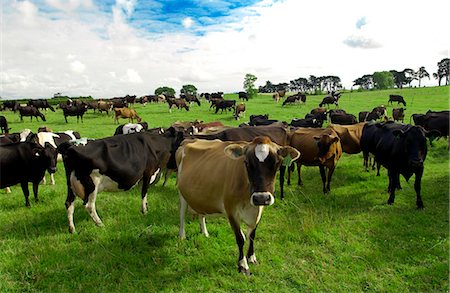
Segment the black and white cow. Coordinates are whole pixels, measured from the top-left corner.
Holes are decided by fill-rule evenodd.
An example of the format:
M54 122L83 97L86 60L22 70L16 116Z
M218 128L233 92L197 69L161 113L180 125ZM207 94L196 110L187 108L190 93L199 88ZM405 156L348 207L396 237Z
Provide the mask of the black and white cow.
M389 182L388 189L389 195L388 204L393 204L395 197L395 191L400 185L400 174L407 180L415 173L415 181L414 186L416 193L416 203L418 210L424 207L421 196L421 180L424 169L424 163L427 153L426 136L432 135L432 132L425 131L422 127L406 124L400 124L390 121L385 123L367 123L363 129L360 143L361 149L366 157L369 152L375 156L375 160L388 170Z
M129 123L122 125L118 126L115 131L114 135L127 134L141 132L146 131L148 128L148 123L146 122L141 122L137 123Z
M119 135L92 141L83 146L76 146L68 142L61 145L57 150L62 154L66 174L68 195L65 203L69 222L69 232L73 233L75 229L73 218L75 197L77 196L83 199L84 204L91 217L98 226L103 225L96 211L95 204L97 193L103 191L128 190L142 180L142 187L141 191L142 201L141 211L145 214L147 210L147 192L149 185L155 182L159 177L163 168L176 168L175 157L175 151L183 139L183 134L171 128L162 135L146 133L135 133L124 136Z
M46 170L47 170L51 173L56 173L56 151L50 144L46 143L44 147L32 142L19 142L0 146L0 188L6 188L20 183L25 197L25 205L30 208L28 182L32 182L33 186L33 191L36 203L38 200L38 189L39 183L42 179Z

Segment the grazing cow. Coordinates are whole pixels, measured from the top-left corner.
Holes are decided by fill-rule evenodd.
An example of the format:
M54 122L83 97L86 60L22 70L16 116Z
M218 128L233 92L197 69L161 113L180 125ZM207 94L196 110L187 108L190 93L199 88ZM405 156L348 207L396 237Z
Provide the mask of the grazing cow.
M315 128L297 128L291 136L290 145L298 150L302 154L299 160L297 160L298 180L298 185L302 185L301 172L301 165L312 166L319 166L321 176L323 185L323 192L327 194L330 190L330 184L333 173L338 161L342 154L342 149L339 137L335 131L331 129ZM290 173L293 169L293 164L288 172L288 184L290 184ZM325 174L325 169L328 169L328 175Z
M321 106L327 105L327 107L332 104L334 104L337 108L338 106L338 98L337 98L333 96L328 96L324 97L320 104L319 102L319 107L323 107Z
M189 106L184 99L179 99L168 97L167 96L166 100L169 106L169 112L173 111L171 110L173 106L177 107L180 110L184 108L187 111L189 111Z
M84 102L80 104L75 105L61 107L62 111L63 109L63 113L65 120L65 122L68 123L67 118L67 116L76 116L77 118L77 122L78 124L80 117L83 124L83 116L87 110L87 106Z
M114 120L115 122L119 123L119 118L129 119L132 123L134 123L134 119L136 119L138 123L142 121L141 117L139 117L136 111L136 110L128 108L114 108L115 115Z
M43 99L38 99L36 100L29 100L27 104L29 106L33 106L38 109L42 109L46 110L49 109L53 112L55 112L55 109L49 104L47 100Z
M392 106L392 102L397 102L397 104L398 104L402 103L406 108L406 103L404 99L401 95L391 95L393 94L389 95L388 105L390 103Z
M106 112L109 117L109 112L112 108L112 102L106 101L99 101L98 104L98 109L99 113Z
M20 106L20 104L16 101L4 101L3 104L3 108L4 110L9 109L13 111L15 114L16 112Z
M216 103L215 107L216 107L215 113L217 114L220 109L221 111L222 114L224 110L230 110L228 111L235 110L236 106L236 100L222 100L217 103Z
M293 104L298 102L305 103L306 101L306 95L301 93L297 93L297 94L287 97L285 101L283 102L282 106L289 104Z
M239 273L250 274L248 263L257 263L254 248L255 234L264 206L272 205L274 201L274 183L277 170L286 159L295 160L301 155L298 151L288 146L280 146L274 143L267 137L256 137L250 142L231 142L196 140L186 140L176 152L176 159L178 168L177 181L180 197L180 221L179 238L185 238L184 220L186 211L188 206L200 216L201 230L207 237L208 233L205 224L205 216L211 214L221 214L227 217L233 230L239 251L238 266ZM248 229L249 248L245 257L243 249L245 239L240 227L242 221L247 225Z
M132 124L134 123L129 123L122 125L118 126L115 131L114 135L127 134L135 133L140 132L146 131L148 128L148 123L146 122L139 122L141 123Z
M39 183L42 179L46 170L47 170L51 173L56 173L56 158L55 154L56 150L48 143L43 147L35 143L29 142L19 142L0 146L0 169L2 173L0 177L0 188L6 188L20 183L25 197L25 206L30 207L29 196L28 182L32 182L33 186L33 193L36 203L38 200L38 191Z
M394 121L401 121L403 124L404 120L404 108L395 108L392 110L392 114Z
M75 146L68 142L61 145L58 150L63 156L64 165L66 174L68 195L65 204L69 222L69 232L73 233L75 229L73 219L75 195L80 197L91 217L98 226L103 225L96 211L95 205L97 193L106 190L110 191L119 190L128 190L142 180L141 196L142 200L141 212L145 214L147 210L147 192L149 185L153 183L159 178L161 170L166 167L175 169L175 152L183 138L182 133L177 133L172 127L162 135L152 134L144 132L131 134L124 136L114 136L92 141L83 146Z
M388 170L389 183L388 188L389 198L387 204L393 204L395 199L395 191L400 185L400 174L407 180L415 173L415 181L414 186L416 193L416 203L418 210L424 207L421 195L421 180L424 168L424 163L427 153L426 136L432 135L432 132L427 132L422 128L418 126L399 124L392 121L384 123L369 123L364 126L361 138L361 148L364 153L372 153L378 162Z
M0 116L0 129L2 134L8 134L10 129L12 129L8 127L8 123L5 116Z
M97 101L89 101L85 102L86 104L86 108L89 109L93 109L94 114L95 113L99 106L99 102Z
M237 105L235 111L234 116L236 120L239 120L240 118L245 116L246 106L244 103L239 103L241 104Z
M30 121L32 121L32 117L35 117L37 122L39 117L43 120L41 121L46 121L45 117L38 109L33 106L19 106L18 111L19 109L20 118L23 123L23 116L30 116Z
M197 97L196 95L188 94L182 94L181 93L180 98L183 99L190 104L192 103L196 103L199 106L201 106L201 102L200 101Z
M244 92L242 91L238 93L239 100L240 99L248 101L249 99L247 92Z
M355 116L351 114L350 114L335 113L330 115L330 119L331 123L345 125L349 125L358 123L358 122Z

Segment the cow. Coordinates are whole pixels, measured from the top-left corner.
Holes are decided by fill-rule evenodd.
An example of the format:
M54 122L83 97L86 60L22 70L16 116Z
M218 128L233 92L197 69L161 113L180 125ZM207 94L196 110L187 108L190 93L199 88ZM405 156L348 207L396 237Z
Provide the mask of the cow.
M2 134L8 134L10 129L12 129L8 127L8 123L6 117L4 116L0 116L0 129Z
M189 111L189 106L184 99L178 99L170 97L167 97L166 100L169 106L169 112L173 111L172 110L173 105L174 106L178 108L180 110L184 108L187 111Z
M118 190L128 190L134 186L140 181L142 182L141 195L142 201L141 210L143 214L147 213L147 188L159 178L161 170L167 167L172 169L176 168L175 159L175 152L183 138L182 133L176 132L172 127L162 135L152 134L145 132L135 133L124 136L114 136L92 141L83 146L76 146L69 142L64 143L58 147L58 152L62 153L67 182L68 195L65 203L69 224L69 232L73 233L75 229L73 218L75 196L80 197L94 222L99 226L104 226L96 211L95 205L97 194L105 190L111 191Z
M396 121L401 121L403 124L404 120L404 108L394 108L392 111L392 116L395 122Z
M268 126L266 125L281 126L286 127L288 126L287 122L273 119L268 119L269 115L267 114L263 115L252 115L250 116L250 120L248 124L248 126Z
M220 109L222 114L224 110L230 110L228 111L234 110L235 112L236 104L236 100L219 100L215 105L216 108L215 113L217 114Z
M417 125L424 127L427 130L436 130L440 132L440 136L449 136L449 111L440 111L438 112L429 110L424 114L413 114L412 117L416 126Z
M427 153L426 137L433 134L433 131L429 132L420 127L407 124L399 124L392 121L384 123L368 123L364 126L361 138L361 148L364 153L372 153L378 162L388 170L389 183L388 188L389 198L387 202L390 206L394 203L395 197L395 191L400 185L400 174L407 180L415 173L415 180L414 187L416 194L416 205L418 209L425 208L421 196L421 180L424 169L424 163Z
M244 100L248 101L249 99L247 92L244 92L242 91L238 93L238 97L241 101L241 99Z
M205 122L196 120L196 121L193 122L193 127L195 127L198 131L199 133L207 131L212 128L216 129L220 127L224 127L224 125L221 121Z
M33 106L38 109L42 109L46 110L49 109L53 112L55 112L55 109L49 104L47 100L43 99L39 99L37 100L29 100L27 104L29 106Z
M83 116L87 110L87 106L83 101L83 103L75 105L75 104L68 106L61 107L61 108L63 111L64 118L66 123L68 123L67 118L69 116L76 116L77 118L77 124L79 121L81 117L81 121L83 124Z
M397 102L397 105L401 103L406 107L406 103L403 97L404 96L398 95L394 95L393 94L389 95L388 105L389 104L393 105L392 104L392 102Z
M197 97L196 95L188 94L184 94L180 95L180 98L183 99L190 104L192 103L196 103L199 106L201 106L201 102L200 101Z
M296 118L292 119L292 120L289 125L293 127L304 127L321 128L323 124L323 120L317 119L313 116L314 117L303 118L305 119ZM306 114L309 115L314 115L312 114Z
M32 117L35 117L37 122L39 117L43 120L41 121L46 121L45 115L41 113L38 109L33 106L19 106L18 108L20 116L20 119L23 123L23 116L30 116L30 121L32 121Z
M86 104L86 108L88 109L92 109L94 113L95 113L99 106L99 102L97 101L89 101L85 102Z
M327 110L324 108L315 108L310 111L310 114L313 114L315 119L321 119L322 121L326 121L327 119ZM305 118L312 118L310 117L306 117L306 115L305 114Z
M298 151L288 146L280 146L274 143L267 137L256 137L250 142L224 142L217 140L210 141L202 140L186 140L176 152L176 160L178 168L177 179L180 201L180 222L179 235L180 239L185 239L184 218L188 206L199 216L202 233L208 236L205 221L205 216L211 214L221 214L227 217L234 233L239 252L238 265L238 272L245 274L250 274L248 263L257 263L254 248L255 233L264 207L274 204L274 183L277 170L287 158L294 161L301 155ZM246 257L243 250L245 239L240 227L242 220L247 226L249 245Z
M351 114L350 114L335 113L330 115L330 119L331 123L345 125L350 125L358 123L358 122L355 116Z
M0 169L2 173L0 177L0 188L6 188L20 183L25 199L25 206L30 208L28 182L32 182L35 201L39 202L38 193L39 184L43 177L46 170L47 170L51 173L56 173L56 162L55 149L50 144L46 143L44 147L32 142L19 142L0 146Z
M244 103L241 103L236 106L234 116L236 120L239 120L240 118L245 116L246 106Z
M148 123L146 122L139 122L141 123L132 124L134 123L129 123L122 125L118 126L115 131L114 135L127 134L141 132L146 131L148 128Z
M277 92L272 95L272 99L277 103L279 102L280 98L279 92L278 94Z
M306 101L306 96L305 94L297 93L297 94L287 97L283 103L282 106L284 106L288 104L293 104L298 102L305 103Z
M334 104L337 108L338 106L338 98L337 98L333 96L328 96L324 97L320 104L319 102L319 107L323 107L321 106L327 105L327 107L332 104Z
M127 119L133 123L134 123L134 119L136 119L138 123L142 121L141 117L139 117L136 111L136 110L128 108L113 108L114 112L115 112L114 121L118 123L119 123L119 118L122 118Z
M99 101L97 110L98 108L99 113L106 112L109 117L109 112L112 108L112 102L108 101Z
M113 108L126 108L128 107L128 103L125 97L115 97L110 100Z
M135 102L136 100L136 95L133 95L131 96L127 94L124 98L127 103L128 104L132 104L132 106Z
M3 104L3 108L4 110L9 109L13 111L15 114L18 109L20 105L17 101L4 101Z
M290 145L298 150L303 155L296 161L298 173L298 186L303 184L301 177L301 165L312 166L319 166L320 173L323 185L323 192L326 193L330 192L330 184L333 173L338 161L342 154L342 149L339 137L334 130L327 128L298 128L291 134ZM290 184L290 174L294 166L289 167L287 183ZM327 177L325 173L326 168L328 171Z
M328 128L333 129L337 134L339 136L342 149L342 151L348 154L356 154L361 152L360 141L362 133L363 127L367 123L364 122L351 125L344 125L332 124L328 125Z

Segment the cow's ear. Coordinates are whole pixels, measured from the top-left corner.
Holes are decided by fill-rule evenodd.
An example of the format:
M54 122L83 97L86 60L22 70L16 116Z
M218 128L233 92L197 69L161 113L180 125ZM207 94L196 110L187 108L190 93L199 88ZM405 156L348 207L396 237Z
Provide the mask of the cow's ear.
M224 150L225 154L230 158L233 159L237 159L243 156L244 154L244 149L241 145L235 144L229 144Z
M332 143L335 143L339 141L339 137L333 137L332 139Z
M392 134L397 138L402 137L404 135L404 131L400 130L401 129L397 129L393 131Z
M288 146L284 146L286 147L281 147L277 152L277 154L283 158L283 165L289 167L293 161L297 160L300 156L300 152L296 149L292 147Z

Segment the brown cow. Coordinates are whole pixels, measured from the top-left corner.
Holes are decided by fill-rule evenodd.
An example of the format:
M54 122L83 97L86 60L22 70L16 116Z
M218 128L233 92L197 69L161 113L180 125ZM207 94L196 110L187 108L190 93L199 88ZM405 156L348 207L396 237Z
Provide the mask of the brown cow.
M396 121L401 121L403 124L404 120L404 108L395 108L392 110L393 120Z
M240 118L245 116L246 106L244 103L240 103L240 104L236 106L235 111L235 112L234 116L236 120L239 120Z
M184 99L171 98L167 97L166 100L169 106L169 110L170 114L172 111L172 107L176 106L179 110L183 109L183 108L187 110L185 111L189 111L189 106Z
M185 140L176 152L176 158L178 169L178 178L177 182L180 198L180 221L179 238L185 238L184 220L188 205L199 216L202 234L208 235L205 223L205 216L211 214L221 214L227 217L234 232L239 251L238 268L239 272L249 275L249 268L248 263L257 263L254 248L255 232L264 207L274 203L274 185L276 172L286 157L296 160L301 154L292 147L286 146L282 147L274 143L267 137L257 137L251 142L223 142L219 140ZM247 226L249 244L247 255L244 255L243 247L245 242L244 235L240 228L242 220Z
M114 121L118 123L119 118L127 118L133 123L134 123L134 119L137 119L137 122L141 122L142 120L138 115L136 111L136 110L128 108L115 108L113 109L115 113Z
M298 128L291 136L290 145L298 150L302 154L301 158L297 160L298 176L298 185L302 185L301 174L301 165L312 166L319 166L321 176L323 184L323 192L327 194L330 190L330 184L331 178L338 161L342 154L342 148L338 134L333 129L315 128ZM289 168L288 175L288 184L290 184L290 173L293 168ZM325 168L328 168L328 177L325 176Z
M109 112L112 108L112 102L106 101L99 101L98 104L98 108L97 108L100 113L103 113L101 112L105 111L109 117Z

